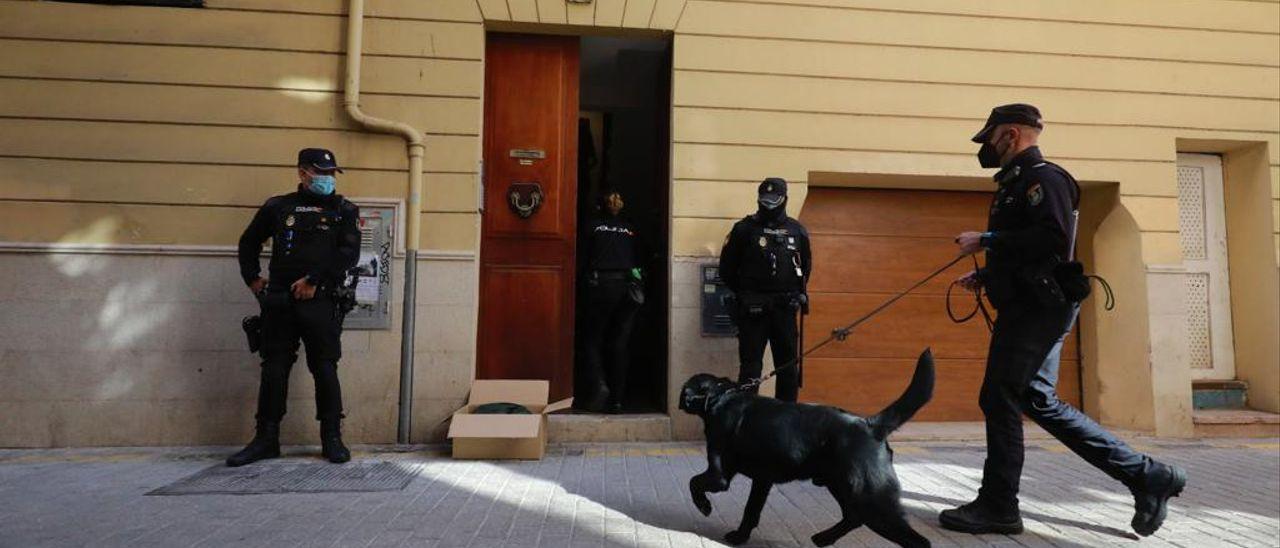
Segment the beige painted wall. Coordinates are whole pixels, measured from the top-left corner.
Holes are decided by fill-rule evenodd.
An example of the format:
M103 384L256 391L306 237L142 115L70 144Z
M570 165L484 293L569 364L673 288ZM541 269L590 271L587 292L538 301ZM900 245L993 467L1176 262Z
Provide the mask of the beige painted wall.
M715 256L731 223L752 209L752 184L773 174L797 182L796 212L813 171L864 180L879 175L972 181L989 175L977 167L969 138L993 104L1021 101L1037 104L1046 115L1045 152L1085 181L1116 181L1116 195L1134 234L1123 238L1130 256L1116 276L1147 276L1140 266L1179 264L1175 170L1178 139L1266 144L1260 176L1269 180L1270 225L1254 220L1248 226L1276 252L1254 260L1280 262L1280 3L1171 0L1155 11L1143 0L1031 0L1015 3L963 3L944 0L780 0L766 3L711 0L598 0L584 7L557 0L380 0L368 3L362 105L370 114L407 120L428 134L423 243L430 250L472 252L476 247L485 25L544 30L576 25L584 32L674 31L672 245L673 255L695 261ZM0 242L228 246L265 196L291 191L293 154L303 146L327 145L350 167L339 188L351 196L395 198L404 195L404 146L394 137L366 134L340 110L344 0L208 0L208 10L187 10L0 0L0 187ZM677 288L690 269L672 266L672 379L682 370L684 354L707 345L691 334ZM1102 404L1103 420L1142 427L1161 422L1151 409L1126 414ZM451 355L441 365L448 378L470 374L470 361ZM1127 299L1144 299L1148 285L1135 279ZM368 427L373 439L388 433L386 421ZM711 343L718 360L733 349ZM399 345L387 332L382 345Z
M237 319L257 312L257 306L238 278L235 259L226 252L205 255L64 253L0 253L0 279L20 282L0 284L0 306L9 312L0 319L0 375L8 380L0 385L0 447L203 444L228 445L242 443L252 435L260 361L247 351ZM444 419L465 401L473 369L475 270L471 259L438 258L420 261L413 434L414 441L441 439ZM345 434L355 443L386 443L395 439L399 370L399 308L389 330L345 331L340 371L346 415ZM284 433L287 443L318 442L312 382L301 355L292 374ZM400 277L393 273L394 299L399 299Z
M1121 181L1121 197L1140 225L1148 265L1179 262L1173 140L1180 138L1268 142L1274 216L1280 218L1280 28L1280 8L1272 3L1181 1L1154 15L1136 0L1068 7L1046 0L1009 6L942 3L857 0L766 4L698 0L598 1L585 6L545 0L416 2L402 0L371 3L366 39L365 106L371 113L409 120L428 134L425 246L436 249L475 249L475 202L482 95L483 22L518 21L634 29L675 29L674 142L675 253L696 256L712 254L726 228L751 205L741 186L773 173L804 184L809 171L979 176L967 138L993 104L1017 100L1036 103L1046 114L1045 150L1084 179ZM291 178L273 167L287 167L297 147L327 142L352 169L342 189L360 196L398 196L405 158L396 138L363 134L343 116L338 105L343 2L319 0L286 11L272 0L210 0L208 10L92 6L16 0L0 0L0 95L0 147L4 214L40 209L38 227L4 235L21 241L76 240L86 219L118 218L130 228L110 236L136 243L226 243L265 189L288 191ZM172 225L196 212L218 216L213 231L183 230ZM183 185L172 184L176 165L182 165ZM125 190L95 181L129 182Z
M271 1L211 1L205 10L101 6L20 0L0 1L0 139L0 215L17 220L0 232L0 241L232 245L253 211L267 196L291 191L296 182L291 168L298 148L309 146L332 148L348 172L339 181L340 192L353 197L403 197L407 162L399 138L363 133L340 108L344 21L341 1L313 1L289 4ZM475 208L481 110L483 34L473 2L373 2L366 30L362 105L370 114L406 120L427 134L423 245L430 249L473 250L477 234Z

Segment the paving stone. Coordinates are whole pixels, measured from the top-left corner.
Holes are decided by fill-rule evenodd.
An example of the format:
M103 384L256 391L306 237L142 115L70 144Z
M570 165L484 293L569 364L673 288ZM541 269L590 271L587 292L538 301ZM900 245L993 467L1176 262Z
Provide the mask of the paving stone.
M0 544L19 546L364 546L561 548L581 546L667 548L720 546L723 534L738 525L749 490L750 479L737 477L727 492L712 495L713 515L704 518L689 501L688 479L705 468L705 456L695 443L557 445L539 462L455 462L432 453L365 453L363 459L397 461L415 473L404 489L389 492L155 496L144 495L216 464L221 456L206 449L0 451ZM937 546L1081 547L1132 544L1137 538L1128 528L1133 502L1125 489L1068 452L1042 441L1028 451L1021 498L1027 532L1016 536L959 534L937 526L937 512L973 499L980 480L984 449L982 443L895 443L895 459L911 524ZM1144 444L1157 458L1187 467L1191 481L1182 496L1173 500L1167 523L1156 536L1142 539L1143 546L1205 548L1216 546L1273 547L1280 545L1280 440L1216 440L1212 443L1155 440ZM806 482L774 486L749 547L811 547L810 536L838 521L840 511L826 490ZM863 526L839 541L838 547L893 546Z

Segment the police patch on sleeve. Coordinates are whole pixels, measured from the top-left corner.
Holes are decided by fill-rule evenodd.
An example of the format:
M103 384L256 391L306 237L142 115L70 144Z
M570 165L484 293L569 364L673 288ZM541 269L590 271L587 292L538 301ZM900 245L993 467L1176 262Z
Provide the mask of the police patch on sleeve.
M1035 206L1039 205L1042 201L1044 196L1044 191L1039 183L1034 183L1027 189L1027 197L1030 205Z

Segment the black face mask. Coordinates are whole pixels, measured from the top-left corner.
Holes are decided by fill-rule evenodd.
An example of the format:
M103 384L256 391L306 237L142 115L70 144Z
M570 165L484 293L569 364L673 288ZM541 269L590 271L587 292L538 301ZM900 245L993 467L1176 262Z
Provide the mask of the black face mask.
M1001 156L996 147L989 143L984 143L976 155L982 168L997 168L1001 166Z
M775 221L786 215L786 202L784 199L783 203L772 209L766 207L762 204L759 204L757 216L762 220L768 222Z
M984 168L997 168L1002 167L1001 160L1004 154L1010 150L1016 142L1011 131L1002 135L997 139L996 144L987 143L983 143L977 154L980 165ZM1003 152L997 146L1008 141L1008 145Z

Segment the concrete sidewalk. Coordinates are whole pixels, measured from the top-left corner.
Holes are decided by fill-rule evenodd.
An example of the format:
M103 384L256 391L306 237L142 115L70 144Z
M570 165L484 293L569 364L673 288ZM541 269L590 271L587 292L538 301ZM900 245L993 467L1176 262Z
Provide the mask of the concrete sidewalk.
M358 461L388 460L415 468L415 478L401 491L364 493L149 496L145 493L219 464L230 449L194 448L0 451L0 546L425 546L436 547L719 546L722 535L737 525L750 483L739 477L728 494L713 495L714 513L704 519L688 500L687 479L704 468L703 448L694 444L654 444L555 445L540 462L463 462L449 460L438 446L405 453L366 447L355 456ZM1128 527L1133 503L1127 491L1052 441L1033 441L1028 449L1022 501L1028 532L1018 536L971 536L944 531L935 525L938 511L972 499L979 479L984 450L979 443L896 442L896 463L913 525L938 546L1091 546L1138 543ZM1280 439L1189 441L1144 440L1134 445L1188 469L1191 481L1182 496L1174 500L1164 529L1140 545L1205 548L1215 546L1280 547ZM811 546L809 536L837 521L837 509L826 490L805 482L774 488L751 546ZM864 527L845 537L837 546L885 546L889 544ZM285 461L313 462L312 448L293 448Z

